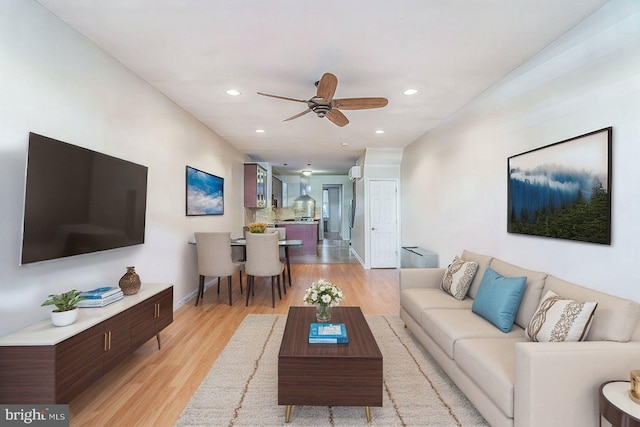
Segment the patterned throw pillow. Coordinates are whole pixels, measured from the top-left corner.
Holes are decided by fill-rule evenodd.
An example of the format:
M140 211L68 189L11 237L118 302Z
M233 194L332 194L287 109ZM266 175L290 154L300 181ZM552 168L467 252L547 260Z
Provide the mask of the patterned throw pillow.
M585 339L593 317L594 312L597 306L597 302L579 302L563 298L551 291L547 291L541 301L540 305L531 319L525 331L526 336L533 341L544 342L562 342L581 341Z
M478 263L469 261L465 261L456 256L453 262L448 267L441 281L441 289L450 294L458 300L464 300L478 267Z

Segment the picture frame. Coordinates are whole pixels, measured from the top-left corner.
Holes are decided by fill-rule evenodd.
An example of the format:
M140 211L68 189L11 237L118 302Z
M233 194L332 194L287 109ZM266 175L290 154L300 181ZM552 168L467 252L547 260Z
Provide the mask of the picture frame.
M190 166L186 166L186 216L224 215L224 178L197 169Z
M608 127L509 157L507 161L508 206L507 217L507 232L512 233L572 240L607 245L611 245L611 211L612 127Z

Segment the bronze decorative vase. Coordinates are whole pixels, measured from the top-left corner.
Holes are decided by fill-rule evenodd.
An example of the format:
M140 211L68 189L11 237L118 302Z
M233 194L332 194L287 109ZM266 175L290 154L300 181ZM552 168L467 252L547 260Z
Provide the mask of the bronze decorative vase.
M138 275L135 271L135 267L131 266L132 267L126 267L127 271L122 277L119 281L119 287L121 288L124 295L133 295L137 293L140 289L141 283L140 279Z

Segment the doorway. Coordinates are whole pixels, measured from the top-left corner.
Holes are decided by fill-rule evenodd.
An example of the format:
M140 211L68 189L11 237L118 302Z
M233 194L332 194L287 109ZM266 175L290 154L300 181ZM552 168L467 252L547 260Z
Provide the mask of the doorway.
M325 240L342 240L342 185L338 184L323 184L322 208L323 238Z

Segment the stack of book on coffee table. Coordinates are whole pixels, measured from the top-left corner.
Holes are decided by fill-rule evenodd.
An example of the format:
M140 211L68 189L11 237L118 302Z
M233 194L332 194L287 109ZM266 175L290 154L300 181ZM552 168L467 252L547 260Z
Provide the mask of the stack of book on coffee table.
M349 342L346 329L345 324L341 323L332 324L322 323L311 323L309 334L309 344L345 344Z
M122 299L124 295L120 287L101 287L93 290L85 291L80 294L81 297L85 298L78 303L78 306L82 308L99 307L103 307Z

